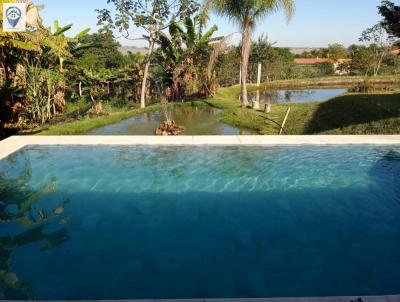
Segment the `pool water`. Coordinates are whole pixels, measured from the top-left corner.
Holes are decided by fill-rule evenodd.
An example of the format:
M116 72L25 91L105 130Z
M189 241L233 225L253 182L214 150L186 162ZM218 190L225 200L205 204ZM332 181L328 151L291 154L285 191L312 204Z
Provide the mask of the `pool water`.
M347 92L347 89L306 89L302 90L266 90L260 92L260 103L269 103L273 104L282 103L301 103L323 101L328 101L328 100L343 94ZM257 92L253 96L253 101L257 100Z
M400 290L400 147L347 146L343 147L181 147L65 147L31 146L0 162L0 299L91 299L228 298L399 294Z
M185 127L184 135L245 135L256 134L255 132L247 129L237 127L233 127L223 123L218 120L218 116L219 110L211 107L206 107L184 106L171 109L172 118L177 124ZM140 114L118 123L98 128L88 133L90 135L154 135L156 129L165 119L164 113L160 111L153 111Z

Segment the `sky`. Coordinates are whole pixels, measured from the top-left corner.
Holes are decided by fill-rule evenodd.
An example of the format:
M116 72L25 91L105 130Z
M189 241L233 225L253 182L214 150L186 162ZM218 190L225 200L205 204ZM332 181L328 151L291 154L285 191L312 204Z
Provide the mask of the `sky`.
M283 47L325 47L333 43L340 43L346 46L357 43L362 31L378 22L381 18L376 8L382 0L295 0L296 10L291 22L287 23L282 13L267 16L258 23L254 36L255 39L262 34L267 34L271 42L276 42L276 46ZM43 4L44 8L41 14L45 24L49 27L56 18L61 25L74 24L70 34L74 34L87 27L91 28L92 32L97 30L97 14L94 9L112 7L107 5L107 0L37 0L34 4ZM209 25L216 24L219 28L218 35L227 35L238 31L238 27L226 18L212 15ZM132 41L123 38L119 39L121 45L143 47L147 43L143 41ZM132 37L140 37L142 32L132 27ZM240 38L239 34L234 34L231 39L231 43L237 43Z

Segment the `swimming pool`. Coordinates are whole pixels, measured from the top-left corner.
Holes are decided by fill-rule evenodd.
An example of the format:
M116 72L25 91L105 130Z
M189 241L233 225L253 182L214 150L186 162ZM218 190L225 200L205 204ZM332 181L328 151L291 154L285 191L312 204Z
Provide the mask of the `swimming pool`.
M29 146L0 162L0 277L4 282L0 293L4 299L96 299L269 297L394 294L400 291L400 146L297 146L257 147L125 146Z

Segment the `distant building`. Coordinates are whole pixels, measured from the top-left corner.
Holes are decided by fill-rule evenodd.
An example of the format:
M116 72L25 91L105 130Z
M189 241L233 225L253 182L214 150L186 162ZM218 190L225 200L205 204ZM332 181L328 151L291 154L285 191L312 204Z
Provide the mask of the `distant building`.
M400 59L400 49L395 49L391 51L392 54L397 55Z
M301 65L311 65L328 62L332 62L333 64L333 60L326 58L295 58L294 61L296 64Z

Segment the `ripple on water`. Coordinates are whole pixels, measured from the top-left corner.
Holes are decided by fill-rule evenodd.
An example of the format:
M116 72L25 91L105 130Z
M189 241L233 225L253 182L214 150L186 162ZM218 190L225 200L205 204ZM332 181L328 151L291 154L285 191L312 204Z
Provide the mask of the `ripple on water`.
M374 146L234 147L105 147L37 147L27 148L0 163L0 204L10 203L0 215L1 220L23 210L12 222L2 222L0 242L9 242L11 235L18 244L7 245L6 267L16 274L22 284L31 284L37 298L42 300L75 299L86 300L218 297L247 297L331 295L383 294L399 292L400 268L400 154L399 147ZM46 218L38 224L30 224L32 219ZM46 252L39 249L46 246Z

